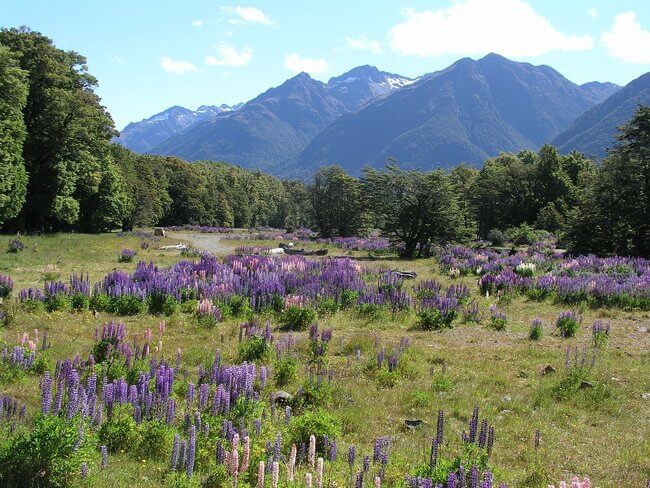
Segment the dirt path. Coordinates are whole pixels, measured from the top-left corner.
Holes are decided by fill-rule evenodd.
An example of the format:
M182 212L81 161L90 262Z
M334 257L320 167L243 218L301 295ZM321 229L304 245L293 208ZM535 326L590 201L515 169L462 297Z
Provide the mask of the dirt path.
M217 255L230 253L233 251L233 247L221 239L221 235L215 234L187 233L180 232L167 233L167 237L173 240L176 239L188 242L193 247Z

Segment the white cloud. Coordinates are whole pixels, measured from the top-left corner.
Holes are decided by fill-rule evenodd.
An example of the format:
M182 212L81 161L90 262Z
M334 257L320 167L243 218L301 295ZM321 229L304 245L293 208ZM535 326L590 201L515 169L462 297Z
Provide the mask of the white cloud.
M222 12L229 15L237 17L229 21L234 24L249 23L258 23L266 25L273 25L274 21L261 10L255 7L243 7L239 6L235 7L228 6L222 8Z
M192 26L197 27L202 27L204 25L204 21L200 19L199 19L192 21Z
M327 61L319 57L318 59L304 58L295 53L285 55L284 65L286 68L295 73L304 72L302 71L312 74L319 74L325 72L328 67Z
M253 55L253 50L249 47L243 47L240 51L234 46L225 42L221 42L216 48L218 52L218 56L207 56L205 59L205 63L209 65L220 66L242 67L248 65L252 59Z
M344 39L348 48L356 50L365 50L369 51L373 54L381 54L382 50L380 42L378 41L368 39L366 36L362 35L360 37L354 38L346 36Z
M160 63L162 68L166 71L173 74L178 75L183 75L188 73L197 71L197 67L191 63L187 61L181 60L175 60L169 57L163 56L165 57L161 57Z
M650 31L642 29L636 18L635 12L625 12L616 16L612 27L601 35L601 43L606 47L610 55L629 63L642 64L650 64Z
M389 33L389 42L392 49L400 55L412 55L420 57L436 57L446 55L479 55L493 52L512 57L538 56L554 50L575 51L587 50L593 47L593 39L589 36L577 36L564 34L558 31L543 17L536 12L523 0L462 0L450 7L433 11L417 11L407 8L405 21L394 26Z
M596 18L598 15L598 10L594 7L590 7L592 8L588 9L588 13L592 18Z

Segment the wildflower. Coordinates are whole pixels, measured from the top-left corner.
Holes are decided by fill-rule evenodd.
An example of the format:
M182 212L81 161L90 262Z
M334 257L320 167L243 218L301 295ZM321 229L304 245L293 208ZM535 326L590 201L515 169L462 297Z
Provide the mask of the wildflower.
M315 465L315 460L316 442L315 435L311 434L309 440L308 461L309 465L313 468Z

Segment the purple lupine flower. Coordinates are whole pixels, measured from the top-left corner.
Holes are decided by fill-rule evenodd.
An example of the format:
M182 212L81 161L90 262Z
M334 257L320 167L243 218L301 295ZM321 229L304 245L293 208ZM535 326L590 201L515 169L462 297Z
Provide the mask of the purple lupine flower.
M106 445L102 445L100 446L101 458L101 469L107 468L108 464L108 452L107 447Z
M194 469L195 458L196 448L196 429L193 424L190 428L190 435L189 439L187 456L186 473L188 478L192 477Z
M52 401L52 389L51 391L52 382L49 371L45 371L43 379L42 392L42 413L46 415L50 412Z
M443 409L438 411L437 425L436 436L437 442L439 445L443 443L444 439L444 413Z
M81 475L84 479L85 478L88 476L88 466L87 462L82 462L81 465Z
M351 470L352 470L355 463L356 455L356 449L355 445L350 445L348 451L348 463Z
M473 465L471 469L470 478L470 488L479 488L479 473L477 465Z
M330 443L329 452L329 461L332 462L336 460L337 459L338 449L337 442L334 438Z
M289 424L291 420L291 408L290 406L286 406L285 409L285 424Z

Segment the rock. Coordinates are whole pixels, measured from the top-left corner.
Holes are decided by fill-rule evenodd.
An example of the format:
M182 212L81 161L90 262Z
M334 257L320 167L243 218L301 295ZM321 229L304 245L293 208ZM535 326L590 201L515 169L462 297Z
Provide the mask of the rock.
M285 391L280 391L273 392L271 396L271 397L274 403L286 404L290 403L293 399L293 395Z
M556 369L550 364L546 366L543 371L543 374L548 374L555 373L556 371Z
M511 401L511 397L509 396L504 396L502 399L503 402L507 403Z
M638 331L636 332L640 332L644 333L648 331L649 330L645 327L638 327L634 330Z
M594 385L588 381L584 380L580 383L580 389L593 388Z
M157 227L155 228L154 229L154 235L160 237L165 237L165 231L163 228Z
M643 400L645 400L650 399L650 393L643 393L641 396Z
M414 429L422 425L423 421L424 420L418 419L407 419L403 422L407 428Z

